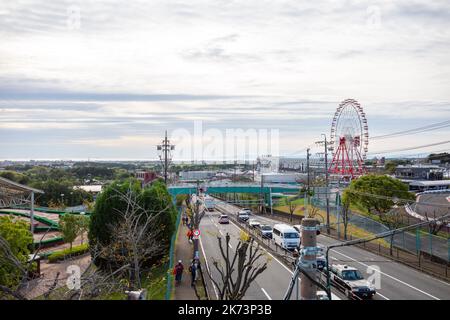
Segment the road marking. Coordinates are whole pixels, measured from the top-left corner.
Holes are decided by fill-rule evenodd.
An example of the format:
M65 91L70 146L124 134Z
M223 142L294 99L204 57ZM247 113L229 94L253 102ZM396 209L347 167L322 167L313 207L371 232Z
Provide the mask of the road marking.
M203 246L201 238L201 235L199 238L200 245L203 255L207 269L208 273L211 274L210 270L206 256ZM214 292L216 296L216 299L219 300L219 298L215 284L211 281L211 282L213 286Z
M386 300L390 300L390 299L378 292L376 292L376 295L378 295L382 297L382 298Z
M223 232L221 232L223 231L219 229L219 233L223 236L224 236Z
M272 299L268 294L265 289L261 287L262 292L263 292L268 299L268 300L272 300Z
M292 271L285 265L275 257L268 251L263 247L261 245L260 248L266 252L269 256L277 262L284 268L292 275L293 275L293 271ZM333 293L331 293L332 299L333 300L341 300L340 298ZM230 220L230 222L240 231L241 229L235 223ZM298 279L300 283L300 278L298 278Z
M343 256L360 264L367 267L368 268L370 268L377 272L398 282L415 290L436 300L440 300L440 299L428 293L409 284L399 279L392 276L381 271L376 270L368 265L357 260L351 257L337 251L333 249L330 250L332 251Z

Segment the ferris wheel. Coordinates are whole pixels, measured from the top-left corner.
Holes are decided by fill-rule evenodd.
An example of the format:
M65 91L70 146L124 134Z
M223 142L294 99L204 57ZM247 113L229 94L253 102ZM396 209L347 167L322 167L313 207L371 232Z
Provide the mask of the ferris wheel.
M330 173L339 174L352 177L360 175L365 173L364 163L368 149L368 141L369 137L367 120L363 109L359 103L353 99L346 99L340 103L334 115L331 127L331 137L329 150L333 152L333 160L329 168Z

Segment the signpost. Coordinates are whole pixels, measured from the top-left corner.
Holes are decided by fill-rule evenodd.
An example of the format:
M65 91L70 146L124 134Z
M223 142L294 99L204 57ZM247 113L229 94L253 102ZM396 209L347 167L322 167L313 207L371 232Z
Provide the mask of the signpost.
M195 240L199 239L200 234L200 230L197 229L193 231L193 239Z

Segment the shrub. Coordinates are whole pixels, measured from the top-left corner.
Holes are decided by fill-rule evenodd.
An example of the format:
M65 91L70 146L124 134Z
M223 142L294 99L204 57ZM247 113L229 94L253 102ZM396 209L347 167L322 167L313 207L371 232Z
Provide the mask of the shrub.
M81 255L88 252L89 250L89 245L87 244L81 244L83 245L73 246L72 249L68 248L63 250L54 252L48 256L48 260L50 264L55 262L64 260L73 257Z

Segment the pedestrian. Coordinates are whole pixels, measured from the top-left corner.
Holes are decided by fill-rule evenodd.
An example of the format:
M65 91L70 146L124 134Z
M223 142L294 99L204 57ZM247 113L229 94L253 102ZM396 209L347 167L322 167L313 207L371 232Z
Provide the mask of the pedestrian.
M187 215L185 217L185 225L188 226L188 221L189 219Z
M197 278L197 272L198 266L196 260L197 259L193 259L191 264L189 268L189 270L191 274L191 286L195 286L195 282Z
M185 214L182 218L182 223L183 225L187 225L186 222L186 217Z
M184 267L181 260L179 260L177 264L176 264L174 268L174 272L176 284L177 284L181 283Z
M188 241L192 242L193 234L193 232L190 228L187 233Z

